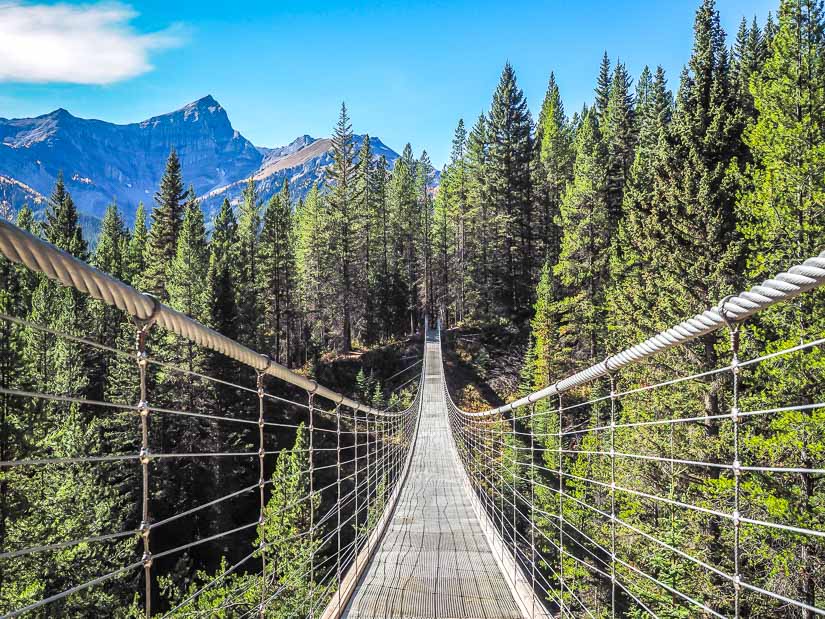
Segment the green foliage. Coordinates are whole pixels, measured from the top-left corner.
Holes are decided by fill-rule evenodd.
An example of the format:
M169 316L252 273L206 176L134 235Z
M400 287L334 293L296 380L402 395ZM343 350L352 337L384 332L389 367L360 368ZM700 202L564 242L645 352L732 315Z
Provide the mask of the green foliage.
M183 216L183 206L186 194L182 179L180 162L176 153L173 149L168 158L159 191L155 195L156 205L152 212L152 225L145 246L143 260L145 271L136 275L138 285L144 290L153 294L164 302L168 301L168 269L175 256L177 245L177 239Z

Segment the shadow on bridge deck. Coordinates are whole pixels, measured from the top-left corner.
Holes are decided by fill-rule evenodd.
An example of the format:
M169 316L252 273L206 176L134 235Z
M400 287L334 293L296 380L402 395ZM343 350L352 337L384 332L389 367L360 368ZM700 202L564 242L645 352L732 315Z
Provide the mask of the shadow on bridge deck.
M461 466L451 435L444 393L439 339L436 331L426 334L426 367L420 425L408 477L391 520L343 615L350 618L489 618L516 619L522 616L473 509Z

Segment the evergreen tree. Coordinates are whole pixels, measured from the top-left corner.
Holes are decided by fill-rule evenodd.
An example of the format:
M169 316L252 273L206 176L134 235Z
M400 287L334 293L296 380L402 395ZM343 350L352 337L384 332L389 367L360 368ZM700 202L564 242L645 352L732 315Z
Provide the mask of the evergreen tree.
M415 240L419 262L418 268L423 285L420 289L420 302L423 312L433 318L434 312L432 253L431 239L433 228L433 204L429 194L434 172L428 153L424 150L416 165L416 190L420 206L421 220L419 226L419 233Z
M609 93L608 104L601 131L605 145L605 152L607 159L607 197L611 229L616 227L621 217L622 205L625 186L633 159L636 137L635 132L633 96L630 92L630 78L624 65L619 62L615 67Z
M146 266L145 261L145 254L148 238L148 232L146 226L146 222L145 207L141 201L136 210L134 227L129 238L124 258L123 271L124 281L130 283L138 279L145 270Z
M168 270L175 256L177 245L177 239L182 220L185 195L180 163L177 155L173 148L168 158L159 191L155 196L156 207L152 210L152 224L146 244L144 257L145 271L138 279L138 285L144 290L155 295L160 301L167 302L169 298L167 287L169 274Z
M603 125L606 119L610 96L611 78L611 63L606 50L601 61L595 94L595 108L597 121Z
M390 182L390 202L393 237L393 253L394 261L392 278L396 281L392 287L393 324L395 332L403 333L406 327L409 333L414 333L418 322L418 288L420 284L418 273L417 239L420 228L421 220L416 180L416 163L411 146L407 144L393 169Z
M294 307L294 268L295 264L292 210L288 184L286 180L280 193L272 196L266 208L261 236L261 274L263 286L264 336L271 355L277 362L291 365Z
M489 198L489 188L487 171L490 163L487 115L481 114L470 133L467 147L470 215L472 231L469 237L474 241L467 254L473 257L467 262L471 273L470 281L471 285L467 292L467 301L473 309L472 313L475 317L488 315L492 308L492 295L491 274L492 250L491 243L493 215Z
M234 274L236 297L235 303L238 309L238 338L240 342L254 349L260 349L261 326L261 287L259 263L259 239L261 223L261 205L254 179L250 177L247 182L243 191L238 219L236 260Z
M566 192L561 205L558 223L563 233L558 264L554 268L554 273L569 293L557 306L557 311L567 326L564 337L559 340L559 353L580 363L593 361L603 352L605 327L603 309L605 287L607 283L609 250L615 230L611 221L608 197L607 161L604 145L600 138L595 111L590 111L585 116L575 140L576 156L573 179Z
M391 217L389 195L389 175L385 156L381 155L371 173L371 183L374 205L371 215L373 232L372 267L372 274L368 276L371 287L375 294L377 302L374 306L378 323L376 327L380 326L380 336L382 340L386 340L392 332L391 302L391 293L392 281L390 275L390 267L391 263L390 254L392 240Z
M305 201L299 205L295 215L296 225L296 257L298 276L298 288L303 314L307 316L302 332L305 348L312 348L314 353L321 349L326 349L327 326L334 318L328 314L330 309L329 296L329 271L332 267L329 238L331 233L329 219L326 212L325 201L316 184L312 186Z
M454 133L451 152L449 173L450 181L450 195L444 198L450 201L450 208L444 211L455 219L455 238L454 242L456 257L455 264L456 268L452 279L458 279L457 289L454 293L456 303L455 312L456 318L459 322L464 320L467 309L467 281L469 276L468 257L469 197L467 155L467 134L463 119L460 119ZM444 287L446 294L450 294L450 288L449 277L454 271L445 263L444 274ZM447 233L447 226L445 222L444 227ZM448 325L450 320L445 316ZM443 243L446 247L448 241Z
M112 204L106 209L92 262L93 266L118 279L123 279L125 272L129 238L120 213L116 205ZM97 342L111 348L116 348L125 317L121 311L97 300L88 302L92 329ZM97 400L103 400L106 391L105 379L109 372L109 367L114 361L114 353L102 350L88 351L91 358L90 397Z
M358 269L360 273L355 282L359 303L358 311L363 317L359 334L359 341L369 344L375 341L379 321L375 313L374 297L377 292L375 285L375 268L374 262L375 236L379 223L375 218L377 197L375 183L375 163L372 152L369 135L364 134L356 165L356 194L358 198L357 219L358 228L355 232L355 240L358 245Z
M44 237L48 242L82 260L89 258L87 253L88 247L83 237L79 222L78 214L72 199L65 186L62 172L59 172L54 190L47 204L46 217L42 227Z
M225 199L215 219L210 242L206 292L207 324L221 334L232 339L237 339L239 317L236 302L235 282L233 278L237 248L237 221L229 200ZM231 362L223 354L206 350L204 363L205 373L218 380L212 384L212 413L218 417L229 418L243 417L249 412L244 409L241 391L232 385L242 384L245 374L239 364ZM210 451L242 451L247 448L243 435L238 433L232 424L215 420L209 425ZM209 463L213 488L221 488L231 479L242 479L249 474L248 468L242 463L224 458L213 458ZM230 529L236 521L232 519L232 507L224 502L214 507L211 530L216 533Z
M203 215L193 190L190 186L178 237L176 255L168 271L168 289L170 306L184 314L202 322L209 319L207 275L209 266L209 257ZM214 410L214 402L210 385L202 383L193 373L203 373L205 369L206 352L188 339L168 333L158 333L155 337L164 337L164 357L170 365L162 367L155 390L157 399L168 406L190 411ZM207 502L212 498L210 488L200 482L208 473L209 462L202 458L184 458L177 460L164 459L157 463L161 485L153 510L157 517L168 516ZM206 438L206 429L200 421L177 415L160 415L156 428L156 448L162 453L192 453L203 451L202 444ZM172 534L177 540L182 536L195 539L197 531L209 528L209 514L200 511L192 519L180 520ZM194 549L188 556L197 555L205 549ZM186 563L184 558L177 561L181 567Z
M495 263L494 286L502 294L499 300L506 310L512 311L522 308L531 295L533 273L532 210L530 167L532 156L531 130L532 122L523 93L518 87L514 70L508 62L504 68L491 105L488 139L490 143L487 170L488 199L495 213L494 232Z
M537 213L540 233L537 249L541 252L544 262L552 265L557 262L561 235L556 223L563 195L572 176L574 154L572 150L571 132L554 74L551 73L537 128L538 160L534 163L535 186L534 193L539 208Z
M336 272L337 288L334 298L335 305L340 308L341 334L340 347L342 352L349 352L352 347L352 330L354 291L356 254L355 231L355 216L357 209L357 188L353 134L346 106L342 103L338 121L332 137L332 154L333 162L328 171L329 187L328 205L333 233L331 238L336 256Z

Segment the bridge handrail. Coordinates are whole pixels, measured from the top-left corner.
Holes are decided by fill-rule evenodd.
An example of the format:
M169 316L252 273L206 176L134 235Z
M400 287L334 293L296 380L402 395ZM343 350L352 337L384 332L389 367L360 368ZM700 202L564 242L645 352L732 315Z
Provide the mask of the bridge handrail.
M634 364L654 355L689 342L733 323L739 322L760 311L779 302L791 299L801 294L825 285L825 251L735 296L726 297L717 305L604 360L557 382L503 406L478 412L463 411L453 403L456 410L465 417L490 417L503 414L565 392L615 372L623 367Z
M350 409L379 417L393 417L403 414L373 408L326 387L277 363L269 357L217 332L188 316L160 302L150 295L142 293L131 286L78 259L66 252L5 220L0 219L0 252L7 258L66 286L74 288L123 311L137 320L156 324L198 345L225 355L257 370Z

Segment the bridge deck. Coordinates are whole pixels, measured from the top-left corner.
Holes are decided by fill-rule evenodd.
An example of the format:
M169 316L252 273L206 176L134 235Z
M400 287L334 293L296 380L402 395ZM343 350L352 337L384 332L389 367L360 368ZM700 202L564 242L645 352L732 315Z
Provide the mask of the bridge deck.
M521 619L521 615L473 510L458 456L450 434L444 393L439 343L428 338L426 345L426 373L420 424L409 475L390 523L343 616L351 618L472 618Z

